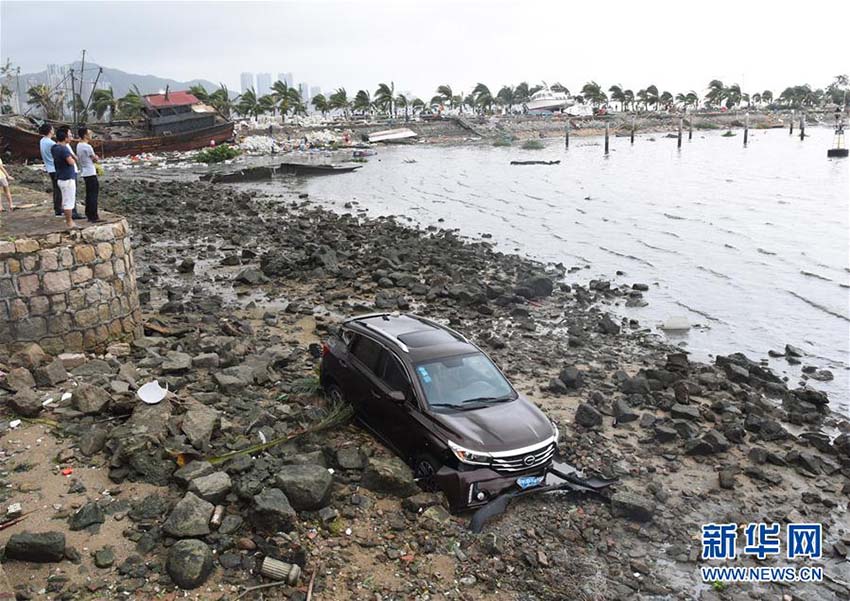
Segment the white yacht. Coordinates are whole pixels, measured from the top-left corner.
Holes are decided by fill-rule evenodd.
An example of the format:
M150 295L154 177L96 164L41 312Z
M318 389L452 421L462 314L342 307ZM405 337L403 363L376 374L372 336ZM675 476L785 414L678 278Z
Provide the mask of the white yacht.
M529 101L524 105L528 111L555 111L562 110L574 104L566 92L557 92L553 91L547 86L532 95Z

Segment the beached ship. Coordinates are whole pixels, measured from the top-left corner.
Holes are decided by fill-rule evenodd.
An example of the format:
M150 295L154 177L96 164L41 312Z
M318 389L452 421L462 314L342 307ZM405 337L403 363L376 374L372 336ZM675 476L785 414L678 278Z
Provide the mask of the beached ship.
M223 118L214 108L204 104L188 92L166 92L162 94L151 94L143 97L143 118L137 123L126 121L107 124L91 124L90 127L94 133L92 144L95 150L101 157L128 156L152 152L179 151L191 150L223 142L232 139L234 126L232 122ZM10 152L13 158L27 160L40 158L38 126L44 121L30 117L12 116L0 118L0 149Z
M574 104L567 93L554 91L547 87L544 88L534 93L524 107L529 111L557 111L562 110Z

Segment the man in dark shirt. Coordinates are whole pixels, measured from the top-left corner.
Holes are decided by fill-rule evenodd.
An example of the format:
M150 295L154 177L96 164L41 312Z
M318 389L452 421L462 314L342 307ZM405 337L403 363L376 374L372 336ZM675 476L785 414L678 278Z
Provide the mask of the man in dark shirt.
M76 160L69 147L69 131L60 128L56 133L56 144L50 149L56 171L57 182L62 196L62 209L68 229L77 227L73 219L73 215L76 203Z

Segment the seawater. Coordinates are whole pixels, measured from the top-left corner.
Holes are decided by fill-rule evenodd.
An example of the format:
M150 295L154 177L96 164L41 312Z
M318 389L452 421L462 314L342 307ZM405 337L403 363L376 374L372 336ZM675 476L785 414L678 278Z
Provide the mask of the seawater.
M850 416L850 228L850 159L827 159L833 135L828 128L808 128L805 141L782 130L752 130L745 149L741 130L735 137L722 137L720 132L698 132L677 151L676 141L659 134L639 135L632 146L627 138L611 138L611 152L605 157L601 138L572 138L569 150L562 140L546 140L544 150L526 151L517 147L416 145L384 147L363 168L351 174L303 179L299 184L313 199L344 212L343 204L355 200L372 215L404 215L420 224L454 228L471 238L487 232L498 249L581 269L567 275L567 281L584 282L594 278L610 279L613 284L641 282L648 284L647 307L617 309L654 329L670 317L685 316L693 326L687 333L667 336L700 360L739 351L758 361L789 343L807 352L801 363L833 371L833 382L808 382L812 387L828 391L834 410ZM789 377L790 387L801 381L801 370L781 358L769 360L772 368ZM558 166L510 166L510 160L561 160Z

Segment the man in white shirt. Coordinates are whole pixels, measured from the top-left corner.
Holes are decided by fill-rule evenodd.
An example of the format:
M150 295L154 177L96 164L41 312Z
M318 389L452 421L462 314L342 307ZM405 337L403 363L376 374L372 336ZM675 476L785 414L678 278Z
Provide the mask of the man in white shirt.
M76 152L79 162L80 171L85 183L85 212L88 221L94 223L100 221L98 214L98 206L99 182L95 165L100 159L91 146L91 131L84 126L79 128L78 133L78 142Z

